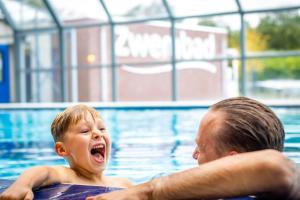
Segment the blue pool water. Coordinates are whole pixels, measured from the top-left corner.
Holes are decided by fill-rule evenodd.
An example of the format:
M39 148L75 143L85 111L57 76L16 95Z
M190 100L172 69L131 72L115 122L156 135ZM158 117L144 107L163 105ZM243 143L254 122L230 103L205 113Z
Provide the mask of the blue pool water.
M155 109L98 109L104 119L111 134L113 144L113 148L109 165L106 174L116 176L128 177L136 183L142 182L154 177L195 166L196 164L191 155L194 148L194 140L198 127L199 122L207 110L203 108L167 109ZM0 179L14 179L25 169L32 166L41 165L66 165L65 161L56 155L53 149L53 143L50 131L50 124L55 116L60 110L57 109L37 110L0 110ZM287 133L285 144L285 154L300 165L300 108L276 108L274 110L283 122Z

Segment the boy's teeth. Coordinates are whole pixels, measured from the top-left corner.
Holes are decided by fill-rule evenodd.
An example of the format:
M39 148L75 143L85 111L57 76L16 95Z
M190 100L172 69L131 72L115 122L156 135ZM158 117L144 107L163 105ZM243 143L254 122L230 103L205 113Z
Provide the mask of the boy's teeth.
M100 144L95 146L91 149L104 148L104 144Z

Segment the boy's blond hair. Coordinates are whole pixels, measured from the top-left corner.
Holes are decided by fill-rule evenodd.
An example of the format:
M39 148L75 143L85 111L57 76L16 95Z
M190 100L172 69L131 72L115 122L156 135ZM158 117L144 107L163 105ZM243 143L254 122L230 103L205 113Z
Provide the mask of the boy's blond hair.
M63 140L64 135L67 130L73 125L77 124L80 120L85 119L87 114L90 113L94 119L99 118L101 118L100 114L93 108L89 106L83 104L79 104L77 105L71 106L65 109L64 111L57 114L51 125L51 132L55 142Z

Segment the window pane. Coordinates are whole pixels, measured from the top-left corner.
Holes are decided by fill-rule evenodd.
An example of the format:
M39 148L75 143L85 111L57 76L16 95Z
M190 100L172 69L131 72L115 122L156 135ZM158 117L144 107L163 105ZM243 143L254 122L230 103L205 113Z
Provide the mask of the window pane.
M203 100L223 98L238 95L238 66L237 62L227 60L228 57L239 57L239 53L240 19L239 15L225 15L213 17L202 17L177 21L176 26L177 32L179 36L176 42L176 56L177 60L182 60L182 62L178 62L176 66L177 72L178 100ZM220 58L225 60L213 61L215 59L220 59Z
M178 100L187 100L192 101L217 99L229 97L238 95L238 69L237 65L230 66L227 61L197 61L193 62L192 61L188 62L183 62L177 63L176 70L177 68L178 94Z
M238 11L238 9L235 1L233 0L221 0L223 1L217 0L204 1L202 0L170 0L168 1L173 12L175 16L185 16L200 15L216 13L231 12Z
M50 1L54 8L57 14L61 20L63 22L67 25L86 24L102 22L106 22L107 21L107 17L101 5L99 0L71 0L73 1L67 0L50 0Z
M158 65L153 65L150 63L145 63L142 65L134 65L130 66L126 65L117 66L118 86L119 90L118 97L120 101L170 101L172 98L171 90L172 92L171 69L172 69L170 64Z
M60 62L59 64L60 57L58 47L58 35L56 31L51 33L35 34L29 34L22 40L21 47L22 52L21 53L22 59L20 62L20 75L20 85L21 91L26 102L42 102L61 101L61 77Z
M55 27L55 25L47 9L42 0L3 0L4 3L12 17L18 27L18 28L25 29L36 28Z
M115 43L116 49L116 55L117 63L128 64L134 63L151 62L169 62L171 57L171 45L170 24L168 21L164 22L156 22L136 24L124 25L117 26L115 31L116 35Z
M4 16L1 10L0 11L0 20L2 21L4 18Z
M110 79L111 75L111 56L110 27L106 26L99 27L74 29L69 29L66 33L66 64L68 80L70 100L77 101L107 101L111 100L111 83Z
M2 11L1 10L0 8L0 43L3 44L7 44L8 42L3 41L4 38L8 36L12 37L13 33L12 29L9 27L5 20L5 16L4 16Z
M279 58L259 59L255 59L247 61L247 66L248 90L250 95L261 98L272 99L282 98L283 99L300 99L300 57L288 57L286 58Z
M60 84L61 84L60 74L60 70L58 69L51 69L53 70L43 71L22 71L20 75L21 79L21 86L22 90L21 92L25 93L25 101L28 102L60 102L61 100Z
M113 17L114 21L124 21L138 19L142 19L158 17L165 17L167 16L167 12L161 0L142 0L144 1L136 0L127 1L113 0L104 0L107 5L109 11Z
M58 36L57 32L54 32L50 34L45 33L43 34L30 34L26 36L23 42L24 47L25 55L28 55L28 57L25 56L25 62L27 66L26 67L28 68L37 70L48 69L52 68L54 66L59 67L59 63Z
M76 56L78 65L84 66L105 65L110 64L111 58L110 54L111 50L110 45L111 44L110 39L110 28L106 26L102 26L100 27L95 27L76 29L71 32L70 33L74 39L70 41L72 46L76 49L77 54ZM72 49L69 50L72 51Z
M231 42L231 38L239 36L239 15L227 15L225 16L221 16L206 18L197 18L181 20L176 23L177 36L176 41L176 60L195 60L212 59L224 57L229 56L234 56L231 52L232 50L227 47L235 48L236 52L239 45L238 39L236 44Z
M279 9L283 8L296 6L300 6L300 0L261 0L239 0L241 4L243 10L247 11L256 10L272 9L281 8Z
M78 88L77 93L78 91L78 100L86 102L89 101L99 102L100 101L111 101L111 79L110 81L111 73L111 67L93 66L78 66L78 68L77 69L73 68L71 74L70 74L76 81L77 79Z
M13 32L11 28L5 23L0 21L0 44L12 44L13 42Z
M250 14L246 15L245 20L248 25L246 29L246 38L247 50L250 54L252 52L275 51L300 50L300 42L299 38L300 32L299 26L300 20L300 16L298 11L290 11L288 12L279 12L264 14Z

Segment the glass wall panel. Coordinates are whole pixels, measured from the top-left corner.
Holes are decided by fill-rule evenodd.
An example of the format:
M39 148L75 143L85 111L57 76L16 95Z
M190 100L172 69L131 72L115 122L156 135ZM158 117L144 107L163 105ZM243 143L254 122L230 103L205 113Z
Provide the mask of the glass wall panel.
M275 51L300 50L300 39L299 41L300 34L300 30L299 26L300 20L300 16L298 10L286 12L280 12L264 14L251 14L245 15L245 19L248 26L246 31L247 39L247 50L249 53L254 52L266 52Z
M7 25L7 24L0 20L0 36L2 36L13 35L13 31L10 26Z
M68 78L69 92L70 90L71 101L107 101L111 99L111 65L111 46L110 27L102 26L103 27L98 27L79 29L69 29L66 35L66 65Z
M238 95L238 65L229 65L227 61L191 61L189 62L181 62L177 63L176 67L177 71L178 89L178 100L190 100L188 101L207 100L218 99L227 97L236 96Z
M52 69L54 70L32 71L21 71L21 76L24 76L25 82L24 88L26 89L26 94L25 98L26 102L61 102L61 80L60 75L61 73L59 69Z
M3 21L4 20L4 16L2 11L1 10L0 8L0 20Z
M247 61L247 65L248 91L249 95L257 98L274 99L300 99L300 57L287 57L283 58L277 57L279 58L257 59L252 59Z
M20 82L21 82L22 100L28 102L44 102L61 101L61 73L59 61L58 41L58 37L57 33L46 33L42 34L36 34L26 35L22 41L21 48L22 48L21 55L22 58L20 62L21 64L21 78Z
M3 1L11 16L19 29L25 29L40 28L51 27L55 27L55 25L45 5L42 0L3 0Z
M133 63L156 62L169 62L171 58L172 51L171 46L171 37L170 33L171 27L169 22L162 21L160 22L153 22L149 23L135 24L123 25L115 26L115 40L116 60L118 64L127 64L129 65Z
M104 67L100 66L79 66L77 70L78 90L78 101L82 101L85 102L90 101L97 102L101 101L103 102L107 101L111 101L111 68Z
M191 0L170 0L168 1L173 12L176 17L190 16L197 15L201 15L218 13L229 12L237 12L238 10L237 4L236 4L235 0L221 0L223 1L215 0L205 1L197 0L199 1Z
M258 0L239 0L244 11L262 10L271 9L279 9L296 6L300 6L300 0L262 0L264 1Z
M237 95L238 95L238 65L231 61L229 63L226 58L231 57L239 57L239 29L240 19L238 15L225 15L227 16L222 16L206 18L196 18L183 20L176 23L177 34L176 47L176 59L183 62L178 62L176 65L177 72L178 100L201 100L214 99ZM234 21L237 23L232 23Z
M181 20L176 23L177 36L176 39L176 60L198 60L222 58L229 56L238 56L238 51L240 43L239 40L240 30L239 32L240 24L240 19L238 15L225 15L227 16L222 16L206 18L196 18Z
M160 17L167 17L168 15L166 10L161 0L142 0L144 1L136 0L127 1L113 0L104 0L111 15L113 16L113 20L118 21L125 21L139 19L155 18Z
M0 20L0 44L12 44L13 42L13 31L7 24Z
M90 24L92 23L107 22L108 19L106 14L104 10L101 5L99 0L72 0L70 3L70 0L50 0L51 4L54 8L56 12L56 13L62 22L66 25Z
M83 66L105 65L110 64L111 59L110 36L110 31L109 27L90 27L92 28L78 29L76 31L76 41L77 57L78 65Z
M0 8L0 44L9 44L13 43L13 30L10 28L5 20L5 18Z
M126 66L128 65L121 65L117 67L118 87L118 100L121 101L171 101L172 97L172 82L171 71L172 67L169 63L157 65L154 65L150 63L145 63L141 65Z

